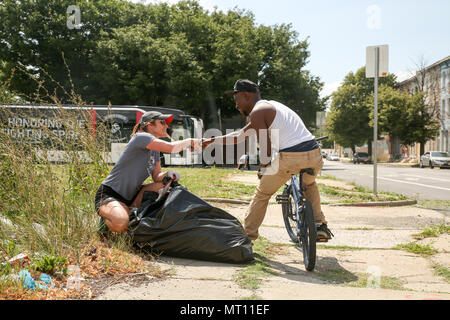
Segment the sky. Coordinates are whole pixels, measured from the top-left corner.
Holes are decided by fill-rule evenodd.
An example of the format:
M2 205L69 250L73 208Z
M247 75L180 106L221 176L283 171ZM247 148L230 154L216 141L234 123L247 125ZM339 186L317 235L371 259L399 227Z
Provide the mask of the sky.
M346 74L353 72L366 65L366 46L389 45L389 72L396 74L399 81L409 78L420 62L430 65L450 55L450 0L374 0L370 1L364 0L237 0L198 0L204 9L211 11L216 10L226 11L235 8L250 10L254 15L256 24L271 26L278 24L291 24L293 30L297 31L299 40L308 39L310 55L309 61L305 68L320 78L324 85L321 96L330 94L339 87ZM154 3L161 2L176 3L178 0L128 0L133 2Z

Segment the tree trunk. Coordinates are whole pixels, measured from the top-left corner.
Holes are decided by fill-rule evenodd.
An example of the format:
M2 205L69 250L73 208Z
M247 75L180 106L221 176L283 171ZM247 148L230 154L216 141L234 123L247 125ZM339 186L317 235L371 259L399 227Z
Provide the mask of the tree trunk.
M372 158L372 140L370 140L367 142L368 148L368 153Z
M420 153L419 157L423 155L425 152L424 153L425 143L427 142L419 142L420 144Z

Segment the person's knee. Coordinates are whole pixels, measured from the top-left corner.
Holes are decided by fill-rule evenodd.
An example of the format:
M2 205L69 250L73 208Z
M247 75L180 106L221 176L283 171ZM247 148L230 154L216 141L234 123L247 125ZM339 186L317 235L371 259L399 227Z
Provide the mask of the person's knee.
M122 219L117 223L115 232L121 233L126 232L128 228L129 220L127 217L126 219Z
M123 232L127 231L129 222L129 220L128 216L126 217L121 217L117 218L112 221L111 222L110 227L111 231L119 233L123 233Z
M110 204L100 207L99 214L104 218L109 229L114 232L120 232L118 233L124 232L127 230L129 222L128 212L122 204L118 203L110 203Z

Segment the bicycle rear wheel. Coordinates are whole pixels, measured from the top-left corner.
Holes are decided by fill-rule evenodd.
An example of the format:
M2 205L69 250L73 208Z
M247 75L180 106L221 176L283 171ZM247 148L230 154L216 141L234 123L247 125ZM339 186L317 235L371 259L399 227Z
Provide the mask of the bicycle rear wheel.
M302 245L303 257L304 265L308 271L312 271L314 269L316 261L316 242L317 234L314 220L313 211L311 203L307 199L300 208L299 216L300 218L298 224L299 233L297 233L298 237L298 243Z
M289 236L294 243L298 243L297 230L297 221L295 213L295 209L294 200L291 194L291 186L289 186L284 189L282 195L288 200L282 204L282 211L284 223Z

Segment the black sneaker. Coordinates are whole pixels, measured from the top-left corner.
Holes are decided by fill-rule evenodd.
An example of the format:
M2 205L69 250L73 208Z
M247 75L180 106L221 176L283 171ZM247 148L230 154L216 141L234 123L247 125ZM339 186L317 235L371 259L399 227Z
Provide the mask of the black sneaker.
M322 242L326 242L333 237L334 237L334 234L330 231L332 230L328 229L327 224L321 223L317 228L317 241Z

